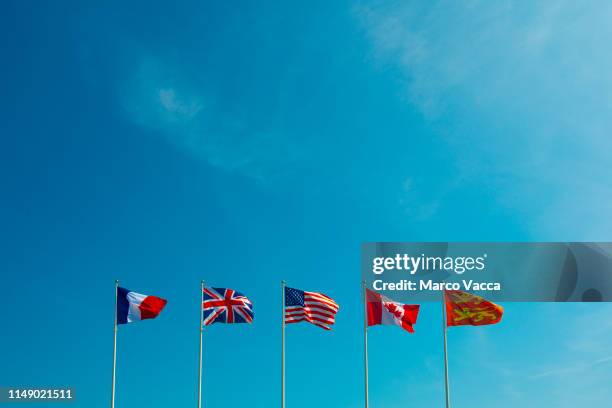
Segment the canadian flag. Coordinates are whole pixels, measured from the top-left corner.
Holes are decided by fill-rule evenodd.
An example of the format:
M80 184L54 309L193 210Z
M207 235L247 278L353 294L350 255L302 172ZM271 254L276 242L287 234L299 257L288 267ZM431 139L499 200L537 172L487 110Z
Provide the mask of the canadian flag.
M382 295L372 290L366 289L367 312L368 326L379 325L396 325L401 327L410 333L414 333L413 325L416 324L419 310L419 305L408 305L393 301Z

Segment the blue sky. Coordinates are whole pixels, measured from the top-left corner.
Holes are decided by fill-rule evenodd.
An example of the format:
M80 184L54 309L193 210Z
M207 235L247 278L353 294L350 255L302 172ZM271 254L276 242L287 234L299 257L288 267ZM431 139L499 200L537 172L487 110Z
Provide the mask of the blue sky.
M167 298L169 306L157 320L122 327L119 334L117 406L196 406L199 280L240 290L254 300L256 319L252 326L214 326L205 334L205 407L239 404L267 408L279 403L279 281L332 296L342 306L333 332L296 324L287 329L287 405L296 408L311 406L362 407L362 363L359 246L363 241L521 241L610 240L610 152L612 67L609 51L611 5L604 2L584 4L561 0L531 4L510 1L428 2L243 2L228 4L208 2L61 2L5 2L0 17L4 97L0 101L0 253L3 289L0 385L75 386L78 407L108 407L110 388L114 278L130 289ZM605 406L612 397L611 308L607 305L565 304L507 304L504 322L496 327L452 329L449 334L452 399L457 406L536 407ZM439 304L425 304L413 337L396 328L373 328L370 334L371 406L383 408L398 406L429 407L443 404L443 374Z

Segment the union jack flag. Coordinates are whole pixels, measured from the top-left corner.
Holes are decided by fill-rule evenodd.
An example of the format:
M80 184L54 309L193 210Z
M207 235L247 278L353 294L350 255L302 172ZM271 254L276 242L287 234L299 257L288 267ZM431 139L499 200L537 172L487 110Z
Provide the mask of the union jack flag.
M203 325L210 325L214 323L252 323L254 316L252 302L244 295L231 289L225 288L219 288L205 287L203 291L203 302L202 306L203 314Z

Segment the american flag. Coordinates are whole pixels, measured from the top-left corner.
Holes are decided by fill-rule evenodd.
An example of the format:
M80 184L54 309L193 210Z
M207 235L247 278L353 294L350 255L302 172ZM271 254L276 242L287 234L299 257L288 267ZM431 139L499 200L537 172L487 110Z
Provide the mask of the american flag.
M309 322L326 330L332 330L329 326L334 324L335 320L335 316L339 308L338 304L331 298L321 293L304 291L292 288L285 287L285 323L287 324L305 321Z
M203 291L203 302L202 306L203 314L203 325L209 325L215 323L252 323L254 316L253 307L251 301L244 295L231 289L225 288L219 288L205 287Z

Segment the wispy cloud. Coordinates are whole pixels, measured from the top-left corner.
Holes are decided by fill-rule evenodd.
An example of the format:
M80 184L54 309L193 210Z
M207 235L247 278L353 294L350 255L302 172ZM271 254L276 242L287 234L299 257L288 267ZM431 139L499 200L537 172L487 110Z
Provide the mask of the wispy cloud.
M497 407L570 407L583 405L604 406L611 397L607 387L612 370L612 346L608 340L612 335L612 326L606 323L606 316L610 314L611 306L604 304L567 304L515 303L507 305L505 322L507 333L501 325L500 332L485 329L480 331L488 334L482 337L475 331L465 333L465 337L453 340L454 350L475 350L482 359L474 358L472 353L453 354L453 361L458 363L453 370L455 383L468 384L473 380L472 374L477 371L480 379L486 379L488 392L483 392L480 396L485 402L489 398ZM468 391L462 395L468 402L474 396ZM477 379L474 384L482 382Z
M205 84L195 81L177 65L151 57L142 57L127 80L121 87L122 103L128 119L157 135L161 135L178 149L217 168L247 176L260 181L269 180L289 172L292 163L297 159L299 150L295 145L296 141L278 129L251 122L244 112L224 106L221 98L208 90Z
M185 119L190 119L196 116L200 111L202 107L198 102L194 101L186 102L178 99L175 89L171 88L167 88L158 90L159 100L162 107L168 112L177 114L179 116Z
M609 182L612 172L606 155L612 148L612 104L608 101L612 90L612 57L608 51L608 41L612 36L612 4L606 2L584 3L562 0L529 4L510 0L495 2L474 0L467 2L402 2L384 1L358 4L353 12L372 44L372 61L386 73L391 65L398 72L399 96L419 110L454 152L465 180L482 183L496 192L499 203L520 212L537 239L606 239L610 224L601 220L612 208L612 188Z
M539 379L549 377L558 377L577 374L577 373L584 372L589 373L594 368L599 365L606 364L612 362L612 355L607 357L599 358L591 361L575 363L576 364L568 364L566 363L557 367L544 370L537 373L531 376L532 379Z
M444 184L440 183L431 183L431 180L425 180L412 177L407 177L403 182L399 191L398 204L412 220L420 222L426 222L436 215L441 205L447 197L450 191L456 187L461 181L459 178L448 179Z

